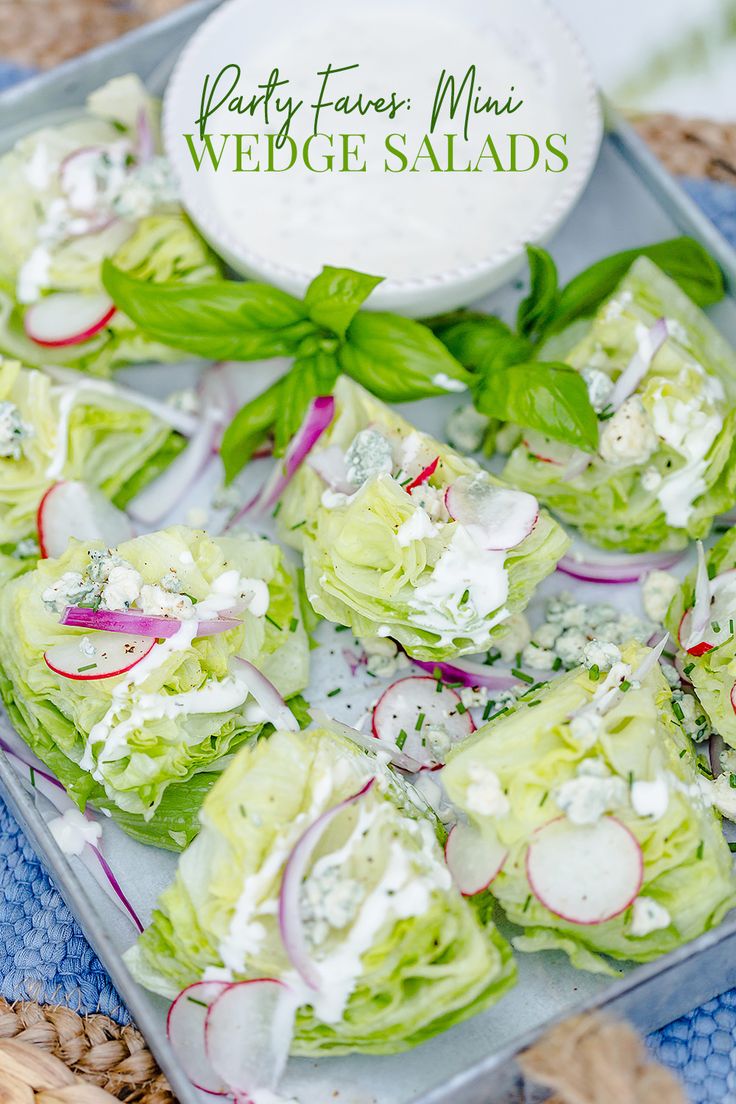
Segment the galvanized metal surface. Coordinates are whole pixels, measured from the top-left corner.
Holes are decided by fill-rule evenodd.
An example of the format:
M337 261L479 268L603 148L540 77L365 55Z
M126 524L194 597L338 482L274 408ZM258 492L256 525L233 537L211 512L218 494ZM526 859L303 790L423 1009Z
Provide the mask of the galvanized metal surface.
M560 954L521 956L519 986L500 1006L407 1055L390 1058L346 1058L291 1062L286 1087L306 1104L324 1104L337 1089L341 1104L504 1104L519 1099L519 1077L513 1056L554 1020L584 1008L603 1008L627 1016L644 1031L651 1031L736 984L736 918L732 915L718 928L653 964L631 968L617 983L574 971ZM609 110L610 130L590 185L569 221L551 245L563 278L608 252L682 231L700 239L718 259L733 290L736 286L736 255L645 149L642 141ZM0 752L0 783L11 807L49 870L144 1033L182 1104L194 1104L201 1099L177 1068L164 1034L166 1002L147 993L132 981L121 960L121 951L133 941L127 924L81 868L72 867L55 846L44 820L45 811L25 790ZM40 116L81 103L85 94L112 76L135 70L159 92L173 57L217 0L200 0L184 10L0 95L0 132L4 146ZM133 843L112 825L105 824L107 856L124 879L137 910L146 918L160 889L171 879L174 857ZM712 311L716 322L736 343L736 304L731 297ZM519 291L507 287L483 304L509 316Z

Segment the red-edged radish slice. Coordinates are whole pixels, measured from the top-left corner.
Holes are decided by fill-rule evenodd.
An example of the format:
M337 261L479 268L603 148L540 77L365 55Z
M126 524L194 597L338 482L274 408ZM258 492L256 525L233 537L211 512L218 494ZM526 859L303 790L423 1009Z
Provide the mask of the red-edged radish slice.
M175 999L168 1012L166 1030L173 1051L185 1074L196 1088L214 1095L226 1095L229 1087L213 1068L207 1056L205 1046L205 1022L210 1006L231 984L224 981L199 981L185 988Z
M432 730L446 733L449 745L463 740L476 729L473 720L456 691L427 676L410 676L393 683L382 695L373 711L372 730L374 737L388 748L405 754L424 769L435 769L444 759L429 746L428 733Z
M52 485L43 496L37 511L37 527L40 550L42 558L57 558L66 551L70 539L74 538L84 542L100 540L113 547L135 536L133 526L127 515L114 506L99 489L80 481L60 481Z
M564 465L568 463L572 450L570 446L554 440L534 431L528 431L522 439L523 444L527 451L533 458L545 463Z
M86 650L82 650L83 637L75 636L52 646L44 653L44 661L53 672L71 680L89 681L112 677L126 673L138 664L155 647L155 639L148 637L98 632L91 638L86 638L89 646L85 645ZM89 654L90 646L94 648L94 654Z
M736 714L736 681L731 689L730 694L730 700L734 711Z
M312 857L326 830L339 815L362 799L374 786L376 778L369 778L361 789L322 814L306 829L293 848L284 868L279 901L279 923L283 943L292 964L309 987L316 991L320 990L323 980L319 967L311 955L301 913L301 891L303 882Z
M451 517L464 526L480 547L489 550L505 550L517 546L532 532L539 515L539 507L536 498L528 493L495 486L481 476L462 476L449 486L445 494L445 503Z
M205 1055L214 1071L235 1095L240 1104L246 1104L250 1096L275 1091L285 1067L293 1035L295 1014L298 1002L291 990L281 981L269 977L230 984L211 1004L205 1015Z
M644 864L640 845L628 828L614 817L606 816L593 825L577 825L562 817L549 822L534 833L527 850L526 873L532 893L550 912L569 922L584 925L604 923L626 910L636 898L643 882Z
M413 490L429 480L434 474L440 462L440 457L438 456L420 472L414 480L407 485L405 489L410 495Z
M28 308L24 317L24 328L28 337L38 345L51 348L78 345L90 339L107 325L117 310L110 297L103 293L56 292L46 296Z
M182 620L161 615L152 615L133 610L116 611L99 609L95 610L74 606L67 606L60 619L60 623L67 626L116 633L157 638L171 638L181 629ZM196 637L212 636L239 627L243 621L230 617L215 617L200 621L192 619L196 626Z
M462 895L468 897L473 896L487 889L503 867L508 853L493 831L482 832L470 825L458 822L450 831L445 846L445 860L454 880Z

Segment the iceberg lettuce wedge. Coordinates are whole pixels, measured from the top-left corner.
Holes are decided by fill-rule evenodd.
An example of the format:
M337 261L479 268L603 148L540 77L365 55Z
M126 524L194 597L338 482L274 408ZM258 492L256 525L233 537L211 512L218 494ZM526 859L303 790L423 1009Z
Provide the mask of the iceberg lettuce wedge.
M292 1053L309 1056L354 1051L377 1054L404 1051L492 1004L515 982L515 971L509 947L497 932L485 909L462 898L449 877L433 822L421 797L377 760L337 734L321 728L301 733L278 732L240 752L204 801L201 833L181 858L174 883L163 892L150 926L126 956L129 968L143 985L170 998L203 975L238 979L263 976L284 978L300 996ZM362 789L373 779L366 793L334 819L317 846L301 885L300 904L309 949L322 980L316 991L300 981L281 938L277 906L287 859L302 834L321 814Z
M585 334L564 354L564 360L583 373L600 419L599 451L585 467L571 449L528 433L510 456L503 475L512 484L532 492L565 522L575 525L586 539L604 548L637 551L684 548L690 540L708 535L714 517L730 507L736 499L736 354L699 308L647 258L639 258L587 327ZM638 357L645 370L632 392L612 409L613 385Z
M673 710L672 695L657 664L637 683L634 676L648 653L646 648L630 643L608 676L581 668L561 676L507 714L486 724L449 757L442 778L450 799L477 827L496 833L509 855L490 889L512 922L525 930L513 943L519 950L561 949L580 968L613 972L605 957L645 962L662 955L718 924L736 901L732 857L721 830L720 821L701 790L692 747ZM603 922L575 923L548 909L536 894L528 873L528 854L539 830L560 818L591 832L607 816L617 819L629 841L632 834L641 849L641 881L634 902ZM619 688L606 712L599 703L609 687ZM592 885L599 885L601 871L592 871ZM654 922L641 924L645 915L654 915Z
M87 801L110 812L124 828L144 841L178 850L196 834L198 809L207 787L237 747L260 734L269 721L230 662L237 655L263 671L286 699L302 690L308 679L308 645L299 614L294 578L276 545L246 536L211 539L205 532L176 527L128 541L114 550L73 541L61 559L40 561L36 569L7 583L0 594L0 662L3 698L16 727L33 751L47 764L82 808ZM52 671L43 659L50 646L79 639L79 668L94 670L96 632L61 626L58 616L68 602L103 609L134 609L178 617L183 627L174 638L154 643L151 652L126 674L80 680ZM196 619L216 616L216 609L234 605L243 624L217 636L193 637Z
M328 620L350 626L357 636L390 635L415 657L430 660L483 651L504 631L509 614L524 609L538 584L553 571L569 542L564 532L544 511L537 512L526 536L512 547L491 551L473 538L469 528L450 517L445 500L448 488L462 481L483 493L505 486L470 459L413 428L399 415L344 376L335 386L336 416L307 462L303 464L281 501L279 521L282 538L300 549L304 555L306 593L316 612Z

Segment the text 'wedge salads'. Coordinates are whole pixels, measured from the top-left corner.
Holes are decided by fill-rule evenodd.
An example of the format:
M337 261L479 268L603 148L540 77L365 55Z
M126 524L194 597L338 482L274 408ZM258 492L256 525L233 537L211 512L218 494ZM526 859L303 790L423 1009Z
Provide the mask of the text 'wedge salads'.
M283 700L303 690L308 678L308 649L292 576L277 547L261 539L242 537L211 538L201 531L176 527L128 541L111 550L98 542L88 545L73 541L62 558L41 561L35 570L7 584L0 594L0 690L14 723L33 752L48 766L82 808L88 802L112 814L126 831L143 841L179 850L197 833L200 802L232 751L270 724L297 724Z
M450 755L442 777L449 797L475 830L478 849L500 850L503 860L489 887L511 921L526 930L513 944L518 950L562 949L577 967L606 971L612 969L601 956L645 962L678 946L718 923L736 902L732 857L697 769L691 745L676 715L671 692L657 663L659 653L631 643L619 655L609 646L609 670L594 664L564 674L523 703L482 728Z
M420 796L381 762L331 730L313 729L304 733L279 732L240 753L204 802L201 833L180 859L175 881L163 894L150 926L126 958L139 982L171 998L194 982L269 978L284 982L293 994L297 1012L291 1052L306 1055L358 1051L381 1054L405 1050L494 1003L515 981L510 949L490 921L488 902L466 902L452 883L437 836L438 826Z
M472 461L421 432L345 376L335 384L335 418L282 498L278 518L283 538L298 547L304 556L306 593L317 614L350 627L359 636L391 636L411 655L428 661L482 651L503 634L508 616L525 608L539 582L554 570L569 541L532 495L510 489Z
M98 488L108 500L123 506L182 450L184 438L172 429L172 422L186 428L192 419L137 396L135 391L119 389L106 382L90 380L78 373L60 379L0 357L0 549L23 558L40 554L53 554L54 536L44 538L41 507L46 493L63 481L80 481L90 488ZM82 517L69 505L66 528L83 525Z
M29 364L66 364L103 376L116 367L133 362L179 360L170 348L150 339L112 304L101 283L101 265L108 256L123 270L147 281L202 280L218 275L219 265L179 207L169 164L158 154L158 105L134 75L114 79L90 95L84 111L74 118L50 118L47 125L24 137L0 159L0 350Z
M591 542L605 548L641 552L684 548L690 540L708 535L714 516L730 508L736 496L736 448L734 444L736 385L736 355L714 326L678 286L645 257L640 257L588 324L579 322L570 331L577 341L563 359L582 373L599 420L598 453L588 454L527 431L513 452L503 473L511 484L531 492ZM549 343L565 341L565 333Z

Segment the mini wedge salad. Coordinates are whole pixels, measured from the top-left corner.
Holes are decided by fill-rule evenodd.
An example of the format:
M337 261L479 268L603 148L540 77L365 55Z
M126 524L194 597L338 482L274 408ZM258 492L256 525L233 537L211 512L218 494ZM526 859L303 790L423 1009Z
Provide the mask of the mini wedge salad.
M540 355L561 357L584 376L592 405L599 415L598 453L586 454L527 430L511 455L503 474L508 483L534 494L563 520L577 527L586 539L602 548L638 552L685 548L690 540L708 535L714 517L732 506L736 497L736 354L699 308L649 259L640 257L590 322L579 322L544 347Z
M73 373L74 381L60 383L40 370L24 368L17 362L0 358L0 551L21 561L41 555L57 555L64 551L68 534L95 536L101 529L110 541L132 535L129 522L111 504L123 506L164 469L183 448L186 440L174 427L191 431L195 419L129 391Z
M330 621L349 626L358 637L392 636L411 656L427 661L483 651L504 632L510 615L525 608L539 582L553 571L569 542L562 530L539 506L533 495L509 488L469 459L414 428L399 415L344 376L335 384L335 417L284 493L278 517L282 538L300 549L304 557L306 593L316 612Z
M309 1056L357 1051L381 1055L406 1050L497 1001L516 981L510 948L490 920L489 899L467 902L453 884L437 837L443 833L419 794L378 759L327 728L298 733L279 731L240 752L204 801L201 833L181 858L174 882L162 895L150 926L125 957L139 983L172 999L199 995L208 1003L229 982L249 979L282 983L290 991L296 1011L291 1053ZM186 1067L187 1051L178 1035L176 1003L169 1020L171 1040ZM188 1068L196 1083L209 1087L202 1070Z
M212 538L202 531L176 527L107 547L100 542L71 542L63 557L40 561L36 569L8 583L0 593L0 691L17 730L83 809L87 801L110 814L136 839L174 850L182 849L198 830L198 812L204 795L237 747L259 735L267 724L298 728L295 716L285 702L307 685L308 649L292 575L276 545L248 536Z
M0 160L0 350L33 365L70 365L97 375L108 375L113 368L136 361L172 361L180 358L171 348L151 340L114 305L101 284L101 265L110 256L118 267L146 281L204 280L217 275L220 266L180 209L169 165L158 153L158 106L134 75L114 79L88 97L86 109L75 118L51 116L46 125L21 139Z
M679 646L679 668L683 677L691 682L713 728L729 746L736 747L736 529L732 528L707 553L698 545L698 567L683 583L667 610L666 624Z
M717 924L736 901L732 857L707 793L702 789L691 744L680 725L669 689L657 661L663 642L654 651L631 643L616 658L609 645L610 670L594 665L570 671L479 730L450 755L441 777L449 798L464 815L456 862L462 879L468 850L488 855L490 889L511 921L526 930L513 944L521 951L561 949L579 969L613 972L603 957L646 962L688 941Z

